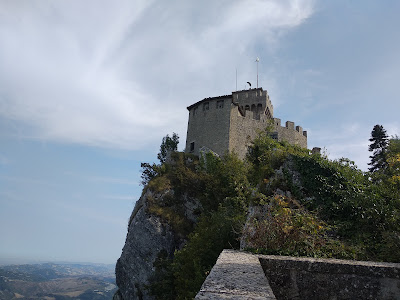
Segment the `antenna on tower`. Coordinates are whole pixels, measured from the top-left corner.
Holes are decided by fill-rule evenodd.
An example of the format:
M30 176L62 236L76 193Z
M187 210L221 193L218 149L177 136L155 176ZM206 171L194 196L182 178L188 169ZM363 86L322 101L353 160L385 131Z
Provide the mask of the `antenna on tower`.
M237 67L236 69L236 92L237 90Z
M260 60L258 56L256 59L257 67L257 89L258 87L258 64Z

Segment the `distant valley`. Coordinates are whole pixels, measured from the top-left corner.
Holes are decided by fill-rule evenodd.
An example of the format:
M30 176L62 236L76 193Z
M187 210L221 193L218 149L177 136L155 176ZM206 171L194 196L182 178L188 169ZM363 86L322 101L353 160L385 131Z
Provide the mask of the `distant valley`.
M32 264L18 265L0 266L0 300L21 299L71 300L76 299L87 300L85 299L100 300L111 299L117 288L115 282L114 265L90 264L45 263L41 264Z

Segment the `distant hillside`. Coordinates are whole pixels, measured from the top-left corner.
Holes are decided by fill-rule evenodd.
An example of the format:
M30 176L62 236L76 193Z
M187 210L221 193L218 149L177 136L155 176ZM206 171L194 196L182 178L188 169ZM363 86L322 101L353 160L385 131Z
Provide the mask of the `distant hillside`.
M13 299L41 299L52 300L87 299L102 300L111 298L116 289L114 271L113 265L104 265L64 264L60 264L46 263L44 264L32 264L4 266L0 267L0 299L4 300Z

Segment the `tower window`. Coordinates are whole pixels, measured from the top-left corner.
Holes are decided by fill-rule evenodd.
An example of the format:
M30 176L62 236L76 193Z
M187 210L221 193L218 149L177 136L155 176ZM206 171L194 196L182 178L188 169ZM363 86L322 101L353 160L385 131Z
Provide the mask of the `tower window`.
M205 102L203 105L203 111L209 110L209 102Z
M191 142L190 145L190 152L194 152L194 146L195 146L194 142Z
M224 100L218 100L217 103L217 107L216 105L217 109L220 109L224 107Z
M193 110L193 116L196 115L198 107L195 107Z

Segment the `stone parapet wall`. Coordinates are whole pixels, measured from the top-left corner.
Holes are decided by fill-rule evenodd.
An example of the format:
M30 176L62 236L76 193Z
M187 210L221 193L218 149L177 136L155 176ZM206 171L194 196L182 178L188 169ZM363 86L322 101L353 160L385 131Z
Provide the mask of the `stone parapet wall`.
M261 104L263 112L268 109L271 119L273 116L273 106L268 93L261 88L257 88L253 89L238 91L232 93L232 101L240 107L244 112L247 105L251 110L251 105L256 105Z
M259 260L275 294L278 299L325 299L329 300L350 299L380 299L384 300L395 299L400 299L400 264L330 259L320 259L293 257L260 255Z
M257 256L231 250L224 250L220 255L216 263L195 298L199 300L220 299L257 299L272 300L276 299L263 272Z
M307 131L303 131L303 130L301 126L295 126L295 123L291 121L286 121L286 122L285 126L281 126L281 120L278 118L274 118L273 121L273 129L277 138L278 141L286 141L293 145L295 145L299 146L303 148L307 148Z
M385 300L400 299L400 263L389 263L307 258L264 255L257 255L231 250L224 249L195 299L294 299L298 300L307 299L341 300L348 299L380 299Z

